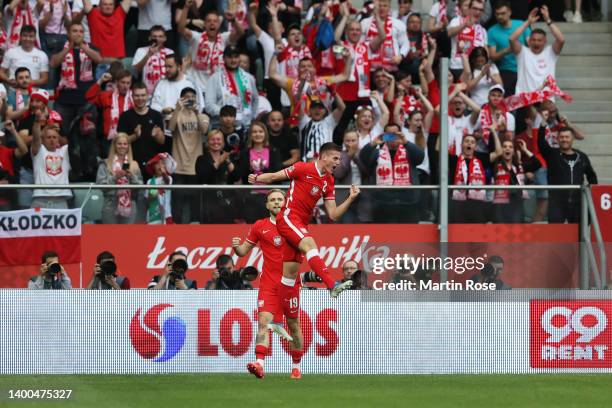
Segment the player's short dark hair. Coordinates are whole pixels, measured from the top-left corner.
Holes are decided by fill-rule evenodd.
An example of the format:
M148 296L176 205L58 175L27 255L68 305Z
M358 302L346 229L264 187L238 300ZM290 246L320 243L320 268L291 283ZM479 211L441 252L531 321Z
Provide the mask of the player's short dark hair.
M219 256L216 261L216 268L218 269L229 262L232 262L233 265L233 261L232 257L226 254L223 254Z
M55 257L59 258L59 255L54 251L45 251L42 255L41 260L43 264L46 263L49 258L53 258Z
M181 251L174 251L169 255L168 262L169 263L171 264L174 260L174 259L177 255L181 255L185 257L187 257L187 255L185 252Z
M37 32L36 27L32 25L23 25L20 31L20 35L22 35L26 33L31 33L36 34Z
M511 4L509 1L505 0L498 0L498 1L494 8L496 10L498 10L504 7L506 7L511 10L512 10Z
M106 260L113 260L116 258L115 257L111 252L107 251L102 251L104 252L99 253L96 258L96 263L99 264Z
M220 109L219 113L219 117L228 117L226 116L236 117L237 113L237 111L235 107L230 105L225 105Z
M328 152L342 152L342 147L332 142L327 142L322 145L319 152L321 156L325 153Z
M20 67L16 69L14 76L16 77L22 72L28 72L31 76L31 71L26 67Z
M532 36L536 34L540 34L546 37L546 32L542 29L538 28L534 28L536 29L533 29L530 36Z
M276 193L280 193L284 196L282 197L286 197L286 192L280 189L274 188L276 189L269 190L266 195L266 202L271 194Z

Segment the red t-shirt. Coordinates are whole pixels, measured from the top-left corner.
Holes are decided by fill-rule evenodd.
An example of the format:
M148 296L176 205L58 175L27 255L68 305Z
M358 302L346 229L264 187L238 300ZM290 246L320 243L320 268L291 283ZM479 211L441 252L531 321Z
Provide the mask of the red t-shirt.
M125 58L124 33L124 23L126 14L122 7L118 6L111 16L103 16L98 7L94 7L87 16L90 29L92 43L97 47L102 57Z
M303 162L298 162L284 170L291 182L287 199L282 213L287 216L291 215L301 220L304 226L308 225L313 213L314 208L321 197L327 200L335 200L335 192L334 179L331 174L323 174L322 176L314 162L305 163Z
M245 240L253 245L258 244L263 254L264 261L260 281L260 288L267 286L269 287L277 284L281 280L283 267L282 254L282 239L276 228L276 224L271 221L269 217L255 222L251 228Z
M14 153L15 149L6 147L2 145L0 148L0 168L4 169L7 172L12 176L14 176Z

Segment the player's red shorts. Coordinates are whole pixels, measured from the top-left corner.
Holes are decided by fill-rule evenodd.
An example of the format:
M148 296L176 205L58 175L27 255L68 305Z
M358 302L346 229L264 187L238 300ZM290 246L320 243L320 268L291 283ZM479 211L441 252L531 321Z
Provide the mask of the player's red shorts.
M287 216L282 212L276 217L276 226L277 230L283 239L283 261L288 262L293 262L302 263L304 256L298 248L300 242L303 238L311 236L305 225L297 217Z
M273 287L268 285L259 288L258 295L258 313L265 312L273 314L273 321L276 322L282 321L282 316L284 315L288 318L296 318L299 316L301 283L297 282L293 288L287 290L282 299L279 291L281 283L279 282L277 286Z
M281 299L282 305L282 312L287 318L296 319L299 317L300 305L300 298L301 286L298 281L296 284L285 292L285 296Z

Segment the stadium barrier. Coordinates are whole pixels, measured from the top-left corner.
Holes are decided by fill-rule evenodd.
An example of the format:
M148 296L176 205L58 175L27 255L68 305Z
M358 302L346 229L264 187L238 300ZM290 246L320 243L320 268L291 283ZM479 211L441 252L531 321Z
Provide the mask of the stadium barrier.
M612 372L612 293L608 291L512 291L484 293L449 292L427 293L359 291L344 293L334 301L326 291L303 291L301 320L305 339L304 373L336 374L503 373L576 372ZM0 298L3 346L0 350L0 374L104 373L108 374L245 372L246 363L254 358L256 291L187 292L165 291L46 291L2 290ZM271 354L266 361L267 372L290 372L288 344L274 336Z

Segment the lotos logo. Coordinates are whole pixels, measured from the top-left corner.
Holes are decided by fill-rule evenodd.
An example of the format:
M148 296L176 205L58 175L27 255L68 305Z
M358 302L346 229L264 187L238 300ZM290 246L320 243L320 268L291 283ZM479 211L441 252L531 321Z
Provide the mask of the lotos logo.
M163 362L171 359L181 350L185 342L186 336L186 325L184 321L178 317L171 317L165 320L161 329L158 318L161 312L167 308L174 306L170 304L159 304L150 308L144 315L143 322L141 322L141 308L137 310L131 321L129 331L131 341L134 348L144 359L154 359L153 362ZM163 352L160 356L162 339L165 339L165 346Z
M530 302L530 362L532 368L612 368L612 301L603 301L579 300L571 301L535 300Z

